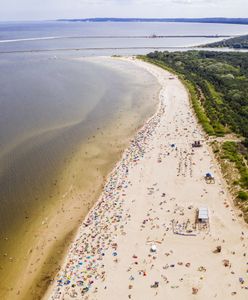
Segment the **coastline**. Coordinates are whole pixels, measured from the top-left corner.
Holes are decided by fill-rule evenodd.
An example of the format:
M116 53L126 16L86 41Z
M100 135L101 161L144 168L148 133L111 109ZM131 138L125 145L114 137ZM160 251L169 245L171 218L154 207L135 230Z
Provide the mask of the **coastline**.
M114 164L107 175L102 184L102 187L93 205L88 211L88 212L85 216L80 222L79 220L79 225L77 229L75 231L73 239L69 246L71 246L80 234L81 227L84 223L89 217L94 209L96 209L101 201L102 196L104 192L104 188L108 183L111 178L111 177L116 171L121 164L122 160L122 159L129 150L131 143L139 133L141 131L146 127L149 122L156 118L159 113L160 113L161 109L164 109L160 98L160 94L163 87L159 82L161 86L160 91L158 97L158 101L156 105L157 106L155 111L152 116L148 117L144 122L145 123L141 125L137 128L136 129L132 135L127 138L125 142L126 146L120 153L119 158ZM50 299L50 295L52 294L53 284L51 284L48 288L44 294L42 298L43 299L45 300ZM127 61L133 63L135 58L131 57L124 58L122 57L115 57L112 59L116 60ZM68 256L69 249L65 254L62 259L60 263L61 267L66 264L66 260ZM105 56L103 57L99 57L101 58L105 58ZM153 73L152 75L156 77ZM137 60L135 59L137 63L138 61ZM98 56L97 59L99 58Z
M120 66L112 58L108 58L116 67L116 71L123 80L127 77L140 76L136 81L136 77L131 84L138 83L136 89L131 88L129 93L123 93L123 88L117 92L124 97L121 106L117 101L116 106L119 112L112 116L106 125L99 126L99 130L86 141L80 144L77 149L71 149L70 154L67 158L63 168L58 173L56 188L59 192L54 199L48 198L49 204L40 216L39 211L35 212L35 221L29 231L25 230L21 238L13 240L19 245L18 254L23 255L24 259L20 261L19 257L13 256L13 262L9 261L10 253L6 251L9 255L5 259L11 268L15 265L13 273L21 275L12 279L6 271L0 294L3 299L39 299L53 276L53 272L58 270L65 251L71 243L80 222L98 198L107 176L121 156L130 139L136 131L154 111L153 104L157 104L157 94L159 90L159 86L148 73L143 77L143 71L133 68L130 74L129 64ZM145 94L151 98L151 102L142 107L142 116L139 107L143 102ZM145 81L152 91L145 90L136 97ZM30 242L35 236L35 245ZM120 74L123 68L124 75ZM99 58L104 62L105 58ZM53 178L51 184L54 182L55 178ZM29 218L29 223L33 221ZM129 82L129 77L126 84Z
M215 160L199 125L196 121L184 86L178 80L176 76L143 62L134 61L155 74L162 80L165 77L160 94L158 112L146 122L136 135L136 140L140 132L150 125L151 120L156 119L156 117L166 117L164 115L169 113L167 106L174 110L173 101L168 102L168 97L173 97L173 89L168 92L167 90L169 82L174 82L179 91L174 97L178 96L179 101L181 99L183 106L191 111L183 111L182 108L181 113L183 116L182 121L177 113L174 117L178 116L180 124L186 126L185 128L164 120L162 127L168 126L168 132L174 127L175 137L167 137L165 129L161 128L160 121L155 122L158 127L150 128L151 132L160 131L155 133L155 138L152 135L149 135L148 141L141 142L141 145L145 146L139 161L142 160L140 167L138 162L132 160L130 164L127 164L129 172L120 179L122 185L110 191L112 195L116 191L118 198L112 208L118 206L121 216L117 223L121 222L123 227L114 226L114 228L108 228L106 230L111 238L109 239L108 246L100 250L106 252L104 257L99 258L99 255L92 249L88 251L97 261L98 259L110 268L104 268L104 274L101 275L98 272L100 262L95 267L92 263L89 265L97 270L90 273L93 283L89 285L94 286L96 280L96 288L94 290L90 289L87 295L87 299L115 299L120 296L120 299L126 299L127 295L135 299L141 299L142 290L138 289L133 291L133 283L126 278L131 275L128 272L135 268L134 263L136 259L137 264L142 264L138 257L146 257L143 262L146 270L141 272L144 277L149 268L149 273L153 273L149 279L151 283L158 274L155 272L159 268L158 261L163 264L158 256L156 250L153 258L149 255L150 238L153 241L160 240L160 243L157 244L159 249L161 247L161 254L165 249L164 240L167 240L176 244L170 246L173 250L166 250L170 252L166 254L162 261L166 259L166 256L172 256L175 261L175 251L182 260L191 261L185 263L187 278L192 278L186 284L179 280L173 289L170 285L162 288L172 297L184 297L184 299L191 299L192 296L191 289L203 292L201 299L208 299L208 287L211 286L213 294L220 284L224 287L227 284L226 280L230 281L235 291L230 291L229 295L237 295L237 289L241 297L245 297L244 291L239 291L240 287L238 282L235 282L226 275L225 268L219 271L224 283L210 277L215 267L210 259L221 264L220 259L215 255L213 255L210 247L214 248L219 242L225 248L224 255L229 258L231 255L235 255L232 258L235 268L239 270L237 263L240 263L237 253L231 254L231 249L233 242L241 244L237 241L243 241L246 237L236 236L228 237L230 230L234 232L241 234L240 229L248 228L242 221L236 219L236 210L230 209L230 196ZM104 205L108 206L103 197L107 187L105 186L105 191L91 210L78 230L76 238L71 246L67 257L65 260L62 269L56 278L62 281L53 283L43 299L70 299L82 290L80 282L77 285L75 280L77 269L81 268L81 265L88 264L87 259L78 265L77 260L84 260L80 257L84 252L82 245L82 252L76 253L83 236L89 235L89 238L85 240L94 244L96 238L99 239L99 233L97 228L93 227L95 218L98 220L96 224L101 224L101 220L98 220L100 215L105 218L105 214L112 213L105 211ZM200 232L192 244L202 254L209 253L207 258L201 262L201 258L193 249L192 253L188 253L189 241L181 241L181 237L175 235L169 231L172 231L170 222L161 224L161 212L155 211L159 205L166 204L170 208L162 213L168 213L170 216L173 210L176 215L179 212L178 221L181 215L187 215L187 206L194 210L197 209L198 197L195 196L200 195L200 198L204 198L209 207L210 215L216 228L213 228L213 233ZM144 218L142 209L150 207L147 214L147 220L139 225L135 237L137 240L135 246L133 241L133 228L122 229L130 223L130 218L137 219ZM209 187L204 184L204 179L201 179L202 172L210 169L216 175L216 185ZM209 265L200 269L203 270L204 273L210 268L210 276L209 271L203 277L208 277L205 286L201 282L205 278L201 278L199 270L188 272L191 264L195 265L195 261L201 263ZM118 172L123 164L123 161L130 152L130 146L124 151L121 161L115 166L114 170L109 174L108 179L110 182ZM192 154L191 145L193 138L203 140L203 148ZM152 178L150 179L146 165L153 171L152 175L159 173L159 178L156 178L157 182L152 185ZM139 198L137 186L142 190L142 196L146 200L147 197L147 203L138 202L138 200L132 198ZM167 165L165 170L171 167L171 174L163 174L160 169L164 167L163 161L167 160ZM222 299L228 295L226 290L216 293L215 299ZM154 294L148 283L148 295L153 298L156 295L159 300L163 294ZM161 187L161 180L169 192L162 193L162 198L167 197L161 200L161 190L156 187ZM172 149L170 143L174 142L180 149L179 153ZM186 186L186 192L187 200L182 192L174 190ZM168 270L173 281L176 281L176 277L180 276ZM172 182L170 177L174 175L174 163L179 163ZM147 221L152 223L152 228L145 229ZM219 236L222 233L227 242L225 245ZM158 271L167 285L167 277L161 274L163 271ZM129 271L122 269L127 266L128 261L133 262L130 264ZM149 246L145 243L142 231L146 231L146 240ZM110 252L116 253L117 259L112 259ZM121 279L115 278L115 275L118 269ZM220 201L214 204L212 199L218 197ZM154 172L155 163L158 163L158 172ZM175 200L175 195L171 197L174 192L178 198L176 204L172 202ZM247 243L244 249L236 249L236 253L247 249ZM165 269L174 268L175 264L168 266L166 264ZM140 253L131 257L132 250ZM185 248L185 253L180 253L180 247ZM144 288L144 283L137 279L141 287ZM134 202L138 202L136 205L142 210L133 207ZM165 139L166 144L162 145L160 139ZM133 226L140 223L137 220L133 221ZM94 238L90 238L92 232L96 231ZM124 254L128 251L130 257L126 258ZM130 242L130 245L124 241L125 237ZM178 266L184 265L184 262L178 262ZM163 181L162 174L166 177L167 181ZM199 169L195 167L196 163L194 160L199 164ZM124 288L120 283L124 280L125 284ZM102 210L99 216L98 212L102 205ZM155 154L155 145L159 146ZM168 158L163 152L168 151ZM157 231L154 237L153 229ZM110 284L112 279L116 284ZM156 264L155 271L151 271ZM187 145L180 146L181 142ZM172 118L176 124L177 119ZM154 212L155 216L152 218L151 215ZM142 244L143 248L136 246ZM143 177L144 183L140 184ZM136 185L136 190L131 186ZM151 203L151 197L155 204ZM119 242L113 243L113 239ZM242 265L242 273L245 266ZM171 198L167 199L169 193ZM128 238L129 233L132 239ZM196 191L192 191L192 186ZM224 216L222 210L225 209ZM188 215L192 218L192 213ZM149 231L149 241L147 235ZM129 291L127 289L129 281ZM136 213L134 215L128 212ZM113 247L113 244L119 244ZM66 284L65 279L69 281ZM178 95L180 91L182 95ZM179 285L182 285L180 290ZM160 157L153 157L155 155ZM153 235L153 239L150 236Z

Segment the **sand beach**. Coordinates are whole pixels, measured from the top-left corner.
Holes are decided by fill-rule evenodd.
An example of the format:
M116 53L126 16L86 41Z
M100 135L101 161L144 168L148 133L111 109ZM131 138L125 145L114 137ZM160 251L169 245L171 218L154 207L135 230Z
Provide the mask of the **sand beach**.
M191 107L187 90L177 77L157 67L133 58L114 58L127 60L133 64L148 71L157 78L161 86L158 111L136 134L123 154L121 159L110 174L99 199L80 226L63 264L44 298L52 300L67 299L101 300L132 299L136 300L165 299L248 299L248 234L247 227L232 204L232 200L206 137L198 124ZM198 218L198 211L201 207L208 211L208 220L202 224ZM211 173L215 182L207 183L204 177L206 173ZM192 147L193 141L200 141L201 147Z

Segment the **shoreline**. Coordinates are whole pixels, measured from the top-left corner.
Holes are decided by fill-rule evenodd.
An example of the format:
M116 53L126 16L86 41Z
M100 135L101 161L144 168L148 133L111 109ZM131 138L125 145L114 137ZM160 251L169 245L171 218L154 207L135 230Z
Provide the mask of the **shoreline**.
M80 232L81 227L84 223L90 216L92 212L93 211L98 207L104 192L104 188L108 183L111 177L116 171L116 170L121 163L125 153L129 151L129 148L131 144L131 142L138 134L151 120L157 116L162 107L162 102L160 98L160 93L163 88L161 85L160 90L158 97L158 101L156 110L154 114L146 119L144 124L139 126L135 131L134 135L128 138L126 148L121 151L120 154L120 159L116 162L111 170L107 175L103 182L101 191L97 198L95 202L83 219L81 220L79 225L77 229L75 230L74 237L70 246L73 244ZM49 299L50 295L52 292L53 285L51 284L46 291L42 298L43 299L45 300ZM133 60L133 57L124 58L122 57L116 57L112 59L116 59L114 60L128 61ZM62 266L65 265L69 250L68 252L64 255L60 265ZM100 56L104 58L106 56Z
M221 244L224 253L219 255L225 260L229 260L230 255L238 273L244 272L244 266L239 265L243 260L237 253L247 250L247 244L242 248L238 247L241 241L246 242L247 238L239 231L248 228L237 216L237 209L230 209L231 198L212 152L212 148L208 145L201 128L197 122L190 103L185 88L176 76L158 68L136 60L135 63L140 64L155 72L161 81L166 74L159 97L159 109L144 125L137 133L129 146L124 152L121 159L110 173L102 194L81 225L71 246L57 279L50 287L44 299L72 299L84 291L88 299L127 299L141 299L145 289L150 298L162 299L163 295L150 288L149 283L144 279L137 278L138 286L133 290L133 280L143 274L150 273L148 278L151 285L157 277L163 281L161 289L173 298L180 297L191 299L192 295L201 291L203 299L209 299L209 285L217 300L236 295L237 289L242 300L245 295L244 286L238 282L232 280L221 265L219 256L212 253L217 244ZM162 223L161 217L167 214L178 224L188 215L192 222L192 210L199 208L198 194L203 197L208 205L212 224L208 233L197 231L195 241L184 240L170 232L172 223ZM158 273L158 269L164 264L167 256L175 260L181 258L177 265L181 266L185 264L188 281L177 280L178 275L172 272L169 268L176 268L175 264L167 265ZM147 126L152 133L147 140L140 137L142 154L137 160L128 160L128 155L132 155L132 150L137 151L132 142L139 141L139 135ZM204 180L199 177L208 167L216 176L216 184L212 186L206 186ZM197 152L193 152L188 144L194 139L203 139L203 147ZM182 101L182 105L191 111L185 111L181 108L181 115L173 100L168 103L168 97L173 99L173 92ZM219 281L212 273L216 268L212 261L220 264ZM155 122L153 128L149 128L149 122L157 117L161 117L164 122ZM161 249L154 251L153 258L149 251L151 242ZM162 274L166 268L173 282L173 286L168 286L167 274ZM223 288L227 283L226 281L230 281L227 286L233 286L233 291L226 288L222 291L218 291L220 284ZM189 268L197 263L206 264L197 270ZM179 151L170 146L172 142L179 146ZM172 114L170 123L164 116L168 114ZM167 186L167 190L161 194L161 186ZM104 223L105 217L114 224ZM169 132L174 132L177 138L171 137ZM165 239L169 243L171 250L167 249ZM158 254L167 251L162 259ZM183 96L175 91L175 86L179 89ZM161 214L158 209L161 204L160 210L168 209ZM78 272L85 266L88 271ZM155 177L157 182L152 183L155 178L151 177L149 171ZM202 278L199 269L206 273ZM145 207L148 211L147 215L143 216ZM88 253L89 257L83 259L84 253ZM161 139L166 140L165 145L161 144ZM149 221L153 227L146 228ZM106 238L101 239L101 234L106 234ZM169 92L167 90L170 82L172 82ZM235 245L235 250L233 255L231 249ZM178 122L185 127L173 124ZM169 151L165 156L162 150ZM213 202L216 197L221 201ZM117 270L120 278L115 277ZM178 166L174 172L174 163ZM166 173L161 173L163 166ZM145 257L142 264L140 257ZM206 276L205 286L202 283ZM154 170L156 162L158 170ZM195 160L200 165L198 169ZM164 129L168 125L168 132ZM170 173L166 172L169 166ZM233 236L229 237L231 230ZM84 244L89 244L85 249ZM183 248L185 253L180 253ZM219 237L221 233L223 241ZM202 259L204 253L206 259ZM159 114L161 107L163 111ZM139 265L137 270L135 264ZM168 165L164 165L165 160ZM80 275L83 279L79 280Z
M15 256L6 251L9 257L13 257L15 261L12 265L7 256L6 260L9 265L9 274L5 273L5 280L2 284L3 288L1 292L3 299L27 299L40 298L53 275L53 270L57 272L61 261L60 257L64 258L64 252L69 246L82 219L99 197L106 177L120 158L130 139L136 131L155 110L152 104L157 103L157 94L160 88L156 81L148 74L143 76L143 71L135 68L129 68L129 64L121 64L108 57L109 62L99 59L108 67L116 70L123 80L128 76L127 81L134 76L133 84L137 82L138 88L133 88L127 93L120 93L125 97L119 106L119 111L89 139L79 145L77 149L72 149L71 154L68 158L65 167L59 172L56 185L58 191L47 209L41 216L36 213L37 219L29 231L25 231L19 243L18 254L25 256L24 260L18 261L19 256ZM145 86L144 92L136 96L136 94L145 82L149 85L150 90ZM145 95L149 95L151 102L147 105L143 100ZM35 237L35 244L26 243ZM143 102L142 114L141 116L139 107ZM21 274L20 277L14 274Z

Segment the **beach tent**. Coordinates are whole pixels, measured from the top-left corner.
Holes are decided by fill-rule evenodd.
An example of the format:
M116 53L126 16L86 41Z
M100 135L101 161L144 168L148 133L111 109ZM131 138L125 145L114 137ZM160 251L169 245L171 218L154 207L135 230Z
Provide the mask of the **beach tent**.
M198 221L202 223L204 223L208 222L209 218L208 209L205 207L201 207L200 209L199 207L198 216Z

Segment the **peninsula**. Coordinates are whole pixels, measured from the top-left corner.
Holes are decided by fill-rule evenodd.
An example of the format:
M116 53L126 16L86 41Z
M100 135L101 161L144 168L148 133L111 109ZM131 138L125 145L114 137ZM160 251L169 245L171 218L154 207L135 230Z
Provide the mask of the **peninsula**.
M198 47L209 48L221 48L240 49L248 49L248 35L241 35L243 36L234 37L226 39L216 42L204 45Z

